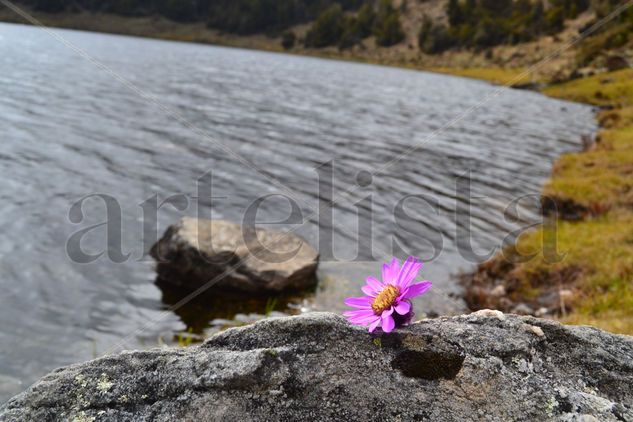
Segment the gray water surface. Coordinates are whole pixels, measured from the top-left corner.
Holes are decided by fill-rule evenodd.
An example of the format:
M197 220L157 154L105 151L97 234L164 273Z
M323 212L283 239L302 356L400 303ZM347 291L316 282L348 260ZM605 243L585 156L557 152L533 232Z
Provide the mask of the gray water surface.
M212 169L214 199L201 198L199 211L239 222L246 208L261 195L284 193L270 178L288 187L303 212L306 225L282 224L280 228L294 228L314 245L318 245L318 218L308 218L318 204L317 167L333 160L335 196L350 188L361 170L373 171L398 157L388 169L374 176L371 184L334 204L333 248L339 262L324 262L319 273L323 287L314 297L276 304L278 310L291 313L307 309L342 310L341 298L349 292L360 296L359 286L391 252L393 238L405 253L431 258L433 251L442 250L421 274L436 284L432 294L416 303L418 314L461 312L463 307L453 275L473 265L457 252L455 206L466 201L455 193L455 178L470 172L472 179L472 228L474 249L481 254L496 246L518 223L504 220L503 210L512 198L539 192L557 155L579 149L581 135L595 130L591 108L550 99L535 93L507 89L427 142L421 142L497 89L487 83L415 71L252 51L62 30L55 32L110 69L116 76L37 28L0 23L0 225L0 402L20 391L52 369L121 348L151 347L169 341L205 311L194 307L183 313L163 312L170 300L154 283L153 263L144 256L141 204L157 194L161 201L173 194L196 196L196 179ZM69 221L69 209L79 198L96 193L111 195L122 206L123 252L132 254L126 262L116 263L104 256L89 264L74 263L66 254L66 239L79 229L104 220L104 204L97 199L86 200L80 224ZM354 205L372 194L374 255L362 251L355 264L344 262L356 256L358 221L369 218L368 204ZM288 202L275 196L262 204L258 218L262 222L284 221L288 216ZM398 225L394 219L394 206L406 195L426 195L438 201L435 210L414 199L406 203L410 219ZM159 211L159 233L183 215L197 215L194 204L182 212L167 204ZM106 247L104 228L89 232L84 247L96 253ZM539 217L533 201L520 208L523 224ZM213 138L263 171L255 171L212 142ZM209 333L225 322L213 321L217 314L202 321ZM361 244L368 245L370 235L363 225Z

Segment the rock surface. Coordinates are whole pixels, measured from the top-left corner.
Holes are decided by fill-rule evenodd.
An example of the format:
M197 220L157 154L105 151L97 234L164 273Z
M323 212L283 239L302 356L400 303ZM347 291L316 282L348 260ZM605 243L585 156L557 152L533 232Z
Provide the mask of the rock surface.
M423 321L391 334L370 335L362 328L350 326L342 317L329 313L317 313L294 317L269 319L246 327L230 329L213 337L199 347L128 352L57 370L0 408L0 421L52 420L111 421L235 420L258 421L320 420L542 421L633 421L633 338L609 334L589 327L570 327L546 320L506 315L496 311L480 311L472 315Z
M244 227L224 220L207 220L191 218L184 218L177 224L170 226L160 241L155 244L150 253L158 261L157 270L160 280L194 290L214 280L213 290L228 290L253 293L276 292L287 290L301 290L313 287L316 283L316 271L318 264L318 252L297 235L268 230Z

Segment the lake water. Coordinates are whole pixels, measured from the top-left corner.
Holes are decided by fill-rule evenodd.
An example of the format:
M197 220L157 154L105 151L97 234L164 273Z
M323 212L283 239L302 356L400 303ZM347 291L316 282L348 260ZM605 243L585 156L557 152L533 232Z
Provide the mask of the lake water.
M456 228L466 226L462 209L456 224L455 208L468 203L455 189L456 179L470 172L472 183L472 245L479 254L489 250L520 225L539 219L536 205L522 201L521 223L504 219L503 209L517 196L538 194L556 156L580 148L580 136L596 129L590 107L552 100L535 93L506 89L458 121L453 120L496 90L489 84L465 79L400 69L252 51L72 31L56 30L62 41L37 28L0 23L0 166L2 206L0 210L0 402L19 391L52 369L122 348L148 347L174 342L174 334L186 329L184 322L210 333L251 309L241 302L222 319L199 302L176 312L163 312L175 299L155 286L152 261L144 257L142 204L157 194L160 200L181 193L192 201L184 212L166 204L158 214L158 233L184 215L196 215L196 182L202 174L212 170L214 199L200 198L199 211L239 222L248 206L261 195L285 193L298 202L305 224L290 222L275 227L293 229L317 246L319 220L310 214L327 193L318 189L316 169L332 161L332 184L336 201L331 226L321 218L321 240L331 231L336 259L328 259L320 267L321 289L306 299L270 301L267 307L291 313L309 309L342 310L341 298L350 292L357 294L365 276L378 270L378 262L390 254L394 241L403 251L429 259L441 249L422 274L436 283L431 295L415 303L419 314L455 313L464 310L453 275L473 266L460 252L455 239L464 239ZM86 195L108 194L119 202L122 212L122 251L133 255L120 264L104 256L89 264L74 263L66 253L66 241L75 231L104 220L104 204L95 198L85 201L82 221L68 219L71 205ZM260 222L286 221L289 211L288 202L277 195L264 202L257 217ZM107 243L104 227L90 231L82 243L87 251L101 252ZM407 195L424 195L437 201L434 208L415 197L404 202L409 219L394 219L394 208ZM346 195L361 171L379 171L369 185ZM366 251L371 236L375 252ZM370 214L373 220L372 231L366 230ZM361 242L356 240L360 220Z

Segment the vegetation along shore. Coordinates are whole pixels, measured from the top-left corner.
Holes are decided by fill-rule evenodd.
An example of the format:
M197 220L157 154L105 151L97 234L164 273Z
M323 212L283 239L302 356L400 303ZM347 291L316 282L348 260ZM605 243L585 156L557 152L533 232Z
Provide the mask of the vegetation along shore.
M553 227L543 227L521 237L515 247L480 265L475 273L464 277L468 303L473 309L494 308L506 311L556 317L567 323L590 324L615 332L633 334L633 70L629 69L633 15L630 9L596 31L591 36L542 63L534 73L523 71L572 41L618 6L617 1L533 1L435 0L333 1L315 2L301 1L253 2L246 8L246 0L185 2L100 2L98 8L88 1L36 0L16 3L46 25L98 31L355 60L427 70L540 89L545 95L600 106L598 117L602 129L595 139L584 142L584 151L563 156L555 163L550 181L544 186L544 212L551 214L552 202L558 208L556 231L559 251L567 255L558 263L549 263L541 251L525 263L514 258L538 251L541 240L553 234ZM0 20L24 23L24 18L7 8L1 8Z
M544 188L544 196L556 203L559 210L558 225L541 228L519 239L514 251L506 251L506 258L501 254L480 266L474 276L466 277L469 305L474 308L493 307L503 310L513 310L519 305L529 314L543 308L546 313L553 313L567 323L594 325L615 332L633 334L633 70L626 69L550 86L542 91L547 95L602 106L598 116L602 128L594 143L586 143L584 151L563 156L555 163L551 178ZM558 263L548 263L542 252L526 262L513 262L516 256L524 256L538 250L542 240L554 235L553 230L557 230L558 250L566 256Z

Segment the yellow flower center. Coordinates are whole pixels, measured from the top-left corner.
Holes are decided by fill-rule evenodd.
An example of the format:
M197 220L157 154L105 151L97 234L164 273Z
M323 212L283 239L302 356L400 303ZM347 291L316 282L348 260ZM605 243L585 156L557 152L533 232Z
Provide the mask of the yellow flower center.
M384 311L390 308L395 302L400 293L399 288L393 285L389 284L378 294L371 305L372 309L376 315L380 315Z

